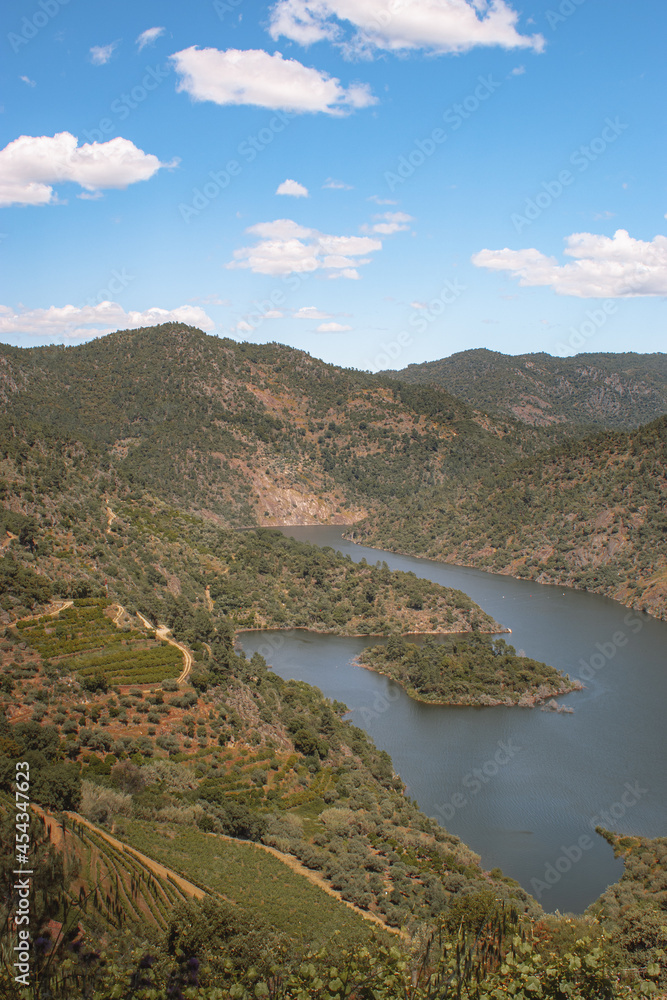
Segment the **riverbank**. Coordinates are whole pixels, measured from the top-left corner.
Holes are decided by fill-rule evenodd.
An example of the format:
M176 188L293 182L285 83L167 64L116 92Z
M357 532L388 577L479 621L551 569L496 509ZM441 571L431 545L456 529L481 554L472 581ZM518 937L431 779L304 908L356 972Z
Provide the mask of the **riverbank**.
M512 700L508 697L501 699L486 695L481 695L476 699L441 700L437 696L429 697L422 694L412 687L406 685L391 672L381 670L364 662L362 653L351 661L355 665L385 677L398 683L411 699L422 704L444 707L504 707L533 708L546 705L549 700L576 691L584 690L584 685L578 681L574 681L567 687L556 688L546 687L532 695L524 693L519 700Z
M366 648L354 659L356 664L387 677L401 685L411 699L434 705L490 707L497 706L533 708L559 696L583 689L583 683L571 679L556 668L527 657L517 655L515 649L504 641L476 634L453 636L438 644L432 638L419 645L395 638L388 640L387 644Z
M396 555L428 560L442 565L479 570L485 572L524 582L534 582L541 585L565 587L583 593L592 593L612 599L626 608L647 614L659 621L667 621L667 570L657 574L652 580L650 590L644 592L640 598L634 598L627 584L617 588L601 585L578 586L576 577L571 574L553 574L542 568L536 573L532 572L533 567L527 567L519 560L515 566L491 567L482 559L448 559L433 553L411 551L392 546L389 542L384 542L382 547L373 544L364 537L354 537L354 531L342 532L341 538L357 545L380 552L390 552ZM520 566L528 569L528 574L520 574L515 571Z

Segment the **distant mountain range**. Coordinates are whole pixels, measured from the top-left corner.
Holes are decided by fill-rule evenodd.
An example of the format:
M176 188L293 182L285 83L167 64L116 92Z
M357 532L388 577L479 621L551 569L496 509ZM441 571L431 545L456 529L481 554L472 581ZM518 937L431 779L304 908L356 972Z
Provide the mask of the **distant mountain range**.
M6 454L22 462L22 439L45 455L39 479L41 494L57 491L67 462L93 492L113 499L159 503L223 527L312 523L348 524L370 544L531 578L589 588L663 616L667 613L667 418L662 416L638 430L620 431L614 425L633 426L666 410L667 362L665 355L592 355L562 360L539 354L516 359L477 350L407 370L394 378L342 369L280 344L241 344L174 323L154 328L119 332L77 347L0 348L0 433ZM10 532L28 531L20 517L53 518L59 503L41 505L27 477L3 514ZM437 372L449 388L419 379ZM608 429L589 431L597 421Z
M630 429L646 423L667 412L667 354L603 353L580 354L574 357L559 358L543 353L510 356L484 349L477 349L458 353L443 359L409 366L401 371L387 373L410 383L438 385L471 405L496 415L507 414L531 426L549 426L561 423L586 427Z

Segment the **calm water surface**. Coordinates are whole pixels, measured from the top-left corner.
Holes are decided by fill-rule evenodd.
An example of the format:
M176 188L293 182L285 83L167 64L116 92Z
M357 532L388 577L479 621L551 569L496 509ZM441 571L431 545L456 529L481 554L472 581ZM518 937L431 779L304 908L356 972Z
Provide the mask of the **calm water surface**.
M667 625L598 595L523 581L368 548L343 540L341 528L310 526L282 529L288 535L349 553L353 560L386 561L391 569L407 570L441 584L463 590L513 633L506 638L519 650L583 680L587 689L558 699L575 710L573 715L514 708L461 708L424 705L410 699L396 683L350 663L370 640L318 635L306 631L246 633L239 639L248 656L259 649L280 676L307 681L350 707L352 721L367 731L378 747L387 751L418 805L480 854L484 868L500 867L538 898L547 911L581 912L623 872L607 843L594 832L595 825L652 837L667 835L667 789L665 708L667 704Z

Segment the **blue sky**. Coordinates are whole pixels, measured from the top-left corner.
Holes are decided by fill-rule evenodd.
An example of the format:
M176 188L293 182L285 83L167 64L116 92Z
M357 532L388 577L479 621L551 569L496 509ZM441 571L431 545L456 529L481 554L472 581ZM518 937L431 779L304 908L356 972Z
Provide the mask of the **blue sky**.
M481 346L506 352L663 351L667 261L664 143L666 10L663 0L496 0L276 0L198 0L194 3L115 0L13 0L3 6L0 162L0 341L13 344L76 343L115 329L177 319L238 340L285 342L331 362L373 371L441 357Z

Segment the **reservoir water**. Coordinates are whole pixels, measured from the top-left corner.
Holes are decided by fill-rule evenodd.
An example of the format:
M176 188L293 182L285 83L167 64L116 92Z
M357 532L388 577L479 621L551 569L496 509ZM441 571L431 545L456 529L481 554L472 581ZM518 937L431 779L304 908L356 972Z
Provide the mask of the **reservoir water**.
M622 874L622 863L593 828L598 825L624 834L667 836L667 726L667 624L598 595L534 583L359 546L343 539L341 528L311 526L283 528L284 534L322 546L329 545L356 560L386 561L391 569L408 570L443 585L461 589L513 633L505 638L519 651L583 680L586 689L558 699L575 713L559 714L520 708L466 708L425 705L412 700L393 682L350 662L372 639L321 635L303 630L242 633L240 643L249 656L258 649L280 676L307 681L349 706L351 720L369 733L376 745L390 754L411 798L478 853L486 870L497 866L537 897L546 911L581 912Z

